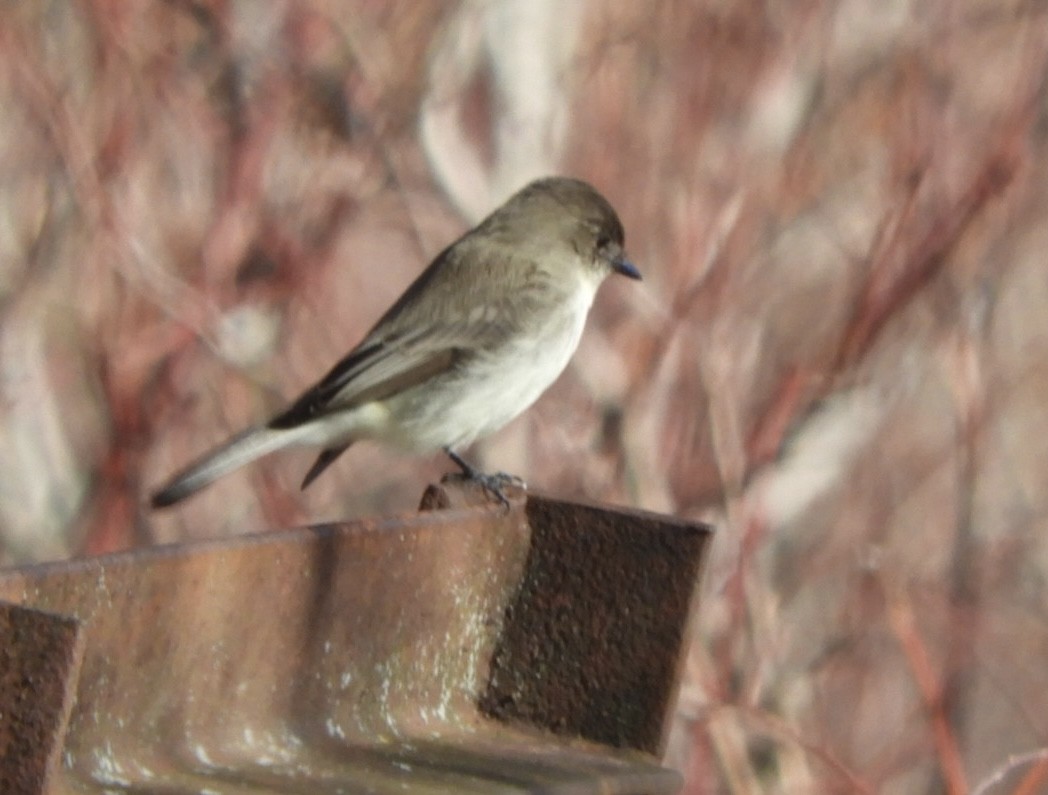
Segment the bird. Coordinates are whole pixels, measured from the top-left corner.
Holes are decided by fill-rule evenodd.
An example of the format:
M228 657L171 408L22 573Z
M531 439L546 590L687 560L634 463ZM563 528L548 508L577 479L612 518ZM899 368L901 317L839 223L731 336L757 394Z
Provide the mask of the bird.
M174 505L230 472L271 453L292 448L313 448L321 451L300 485L304 490L356 441L372 440L412 454L443 450L468 478L475 480L505 503L502 487L511 476L485 474L465 461L459 450L494 432L531 406L564 370L576 349L598 288L612 273L640 281L641 273L625 254L623 225L611 204L588 182L566 176L541 178L523 187L478 224L440 252L356 346L314 385L267 422L242 431L176 473L150 497L154 509Z

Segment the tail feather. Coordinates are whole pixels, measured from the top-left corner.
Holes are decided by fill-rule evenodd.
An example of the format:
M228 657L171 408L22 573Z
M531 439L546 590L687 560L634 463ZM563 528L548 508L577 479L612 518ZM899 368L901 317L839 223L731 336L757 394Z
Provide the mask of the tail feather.
M219 447L211 451L176 474L160 489L151 496L151 505L155 508L167 507L182 500L203 488L222 476L244 465L287 446L295 444L298 436L295 429L274 429L261 426L248 429L235 436Z
M304 490L329 466L343 453L349 448L350 444L345 444L337 447L328 448L323 450L309 470L303 480L300 488Z

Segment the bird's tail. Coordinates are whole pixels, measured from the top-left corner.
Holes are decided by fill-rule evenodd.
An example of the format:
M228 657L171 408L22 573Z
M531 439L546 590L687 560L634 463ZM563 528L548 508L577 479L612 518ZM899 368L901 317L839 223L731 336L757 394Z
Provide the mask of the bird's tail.
M151 496L151 505L155 508L166 507L184 499L226 474L244 465L287 446L295 445L300 435L297 428L275 429L258 425L235 436L219 447L211 451L176 474L160 489Z

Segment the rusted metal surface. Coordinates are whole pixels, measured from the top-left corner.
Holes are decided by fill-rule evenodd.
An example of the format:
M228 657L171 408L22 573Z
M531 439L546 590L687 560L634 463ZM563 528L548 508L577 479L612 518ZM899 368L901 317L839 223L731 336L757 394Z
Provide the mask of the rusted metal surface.
M43 792L53 775L72 703L72 698L83 650L83 636L80 623L74 619L0 602L0 793Z
M0 572L0 600L51 613L27 630L0 624L2 699L9 699L8 682L20 683L34 710L0 714L0 742L17 730L11 714L34 715L40 743L0 756L0 778L21 769L38 772L8 792L323 793L368 791L475 792L673 792L680 778L656 764L664 720L676 686L676 670L695 577L707 538L707 529L646 515L516 495L510 507L466 507L482 496L451 484L427 492L425 507L446 506L404 519L345 523ZM66 633L59 641L33 645L51 621ZM62 761L46 786L43 772L60 751ZM76 693L66 727L67 691Z
M665 721L676 695L678 666L688 612L706 539L683 523L634 511L614 512L601 508L538 498L528 502L526 511L533 533L520 588L507 609L504 628L497 641L489 680L479 702L483 712L497 719L521 719L563 734L576 735L613 746L661 753Z

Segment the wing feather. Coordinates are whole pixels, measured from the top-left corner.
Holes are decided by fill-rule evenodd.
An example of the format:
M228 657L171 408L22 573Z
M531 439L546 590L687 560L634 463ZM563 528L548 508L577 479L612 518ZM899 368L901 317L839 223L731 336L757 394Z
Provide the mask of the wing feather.
M270 422L269 428L282 429L297 426L326 414L383 399L450 370L477 353L492 350L518 330L521 311L528 303L529 287L540 293L545 286L541 281L509 284L478 277L472 268L492 269L491 259L477 258L468 235L442 252L380 320L360 344L333 367L322 379ZM455 316L453 308L464 304L472 309L466 316ZM472 292L464 303L461 292L464 288ZM520 276L520 270L509 268L504 273ZM516 296L514 301L506 301L507 294Z

